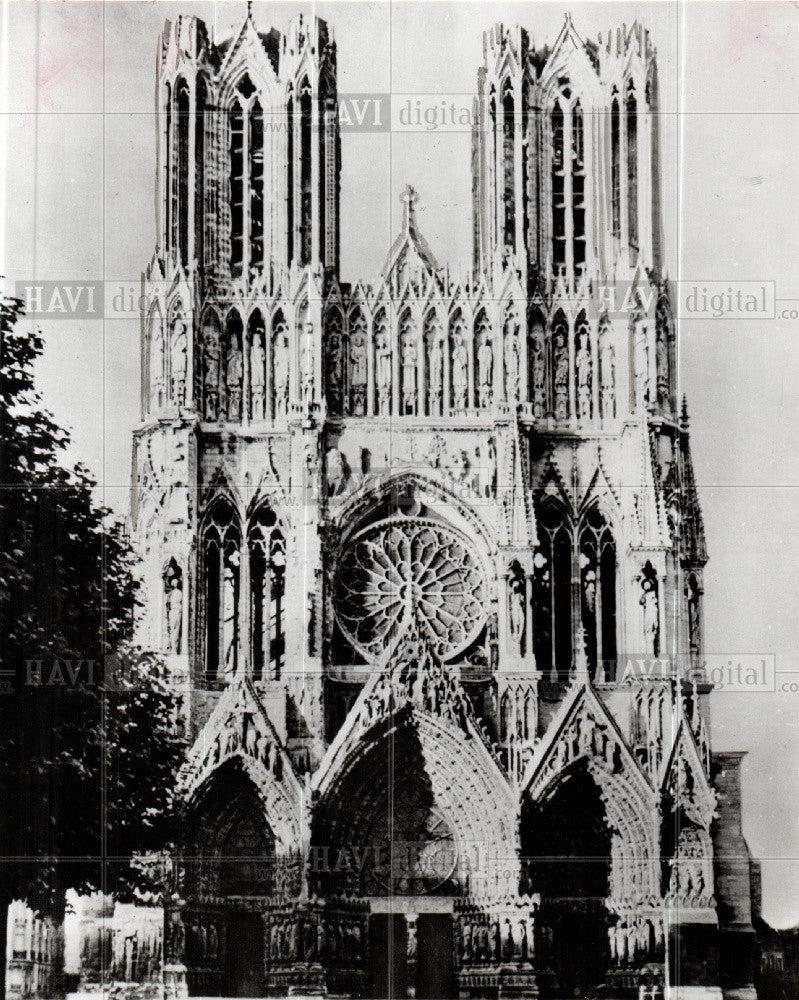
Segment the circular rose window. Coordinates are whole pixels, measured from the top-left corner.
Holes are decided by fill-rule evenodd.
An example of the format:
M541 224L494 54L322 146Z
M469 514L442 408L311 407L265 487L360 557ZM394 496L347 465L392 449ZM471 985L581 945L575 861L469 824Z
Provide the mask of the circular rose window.
M477 637L485 618L483 576L463 537L433 521L392 519L369 526L354 539L339 564L334 587L334 601L337 620L347 639L368 659L377 659L392 640L414 617L424 627L437 655L442 659L451 658L466 649Z

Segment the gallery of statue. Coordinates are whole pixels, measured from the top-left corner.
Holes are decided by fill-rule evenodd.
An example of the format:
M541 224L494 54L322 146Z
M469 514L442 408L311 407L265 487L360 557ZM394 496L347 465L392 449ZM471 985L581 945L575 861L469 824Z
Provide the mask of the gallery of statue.
M583 43L568 17L554 45L536 48L527 30L497 26L486 34L473 114L473 265L465 278L438 264L417 225L414 190L402 193L401 230L372 284L339 278L341 145L335 45L324 21L295 19L286 34L258 32L250 13L236 36L218 45L193 16L165 26L158 57L158 249L144 276L142 420L135 433L132 525L144 563L149 647L162 649L182 689L193 746L178 780L185 811L185 859L166 915L165 978L169 995L425 997L584 996L711 998L753 997L751 963L759 882L740 829L739 754L711 752L702 656L703 528L692 471L686 410L677 398L674 325L662 254L655 55L647 34L638 24ZM357 241L360 215L345 224L345 237Z

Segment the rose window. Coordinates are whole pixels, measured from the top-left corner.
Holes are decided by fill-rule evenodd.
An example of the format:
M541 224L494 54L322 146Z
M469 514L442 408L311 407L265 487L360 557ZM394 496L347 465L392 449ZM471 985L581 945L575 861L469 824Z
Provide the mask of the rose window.
M337 620L347 639L368 659L377 658L414 617L426 631L436 653L442 659L450 658L465 650L476 638L485 620L483 576L465 538L433 521L399 521L393 519L369 526L353 541L339 565L334 588L334 597Z

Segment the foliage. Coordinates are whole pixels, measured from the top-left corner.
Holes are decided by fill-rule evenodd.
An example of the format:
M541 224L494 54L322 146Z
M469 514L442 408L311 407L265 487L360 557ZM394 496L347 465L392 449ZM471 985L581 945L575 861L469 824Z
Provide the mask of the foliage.
M133 646L138 590L135 561L123 525L95 500L99 488L82 465L70 468L64 457L69 436L43 407L34 382L34 366L43 349L42 335L22 330L20 301L0 298L2 348L0 366L0 682L0 853L17 861L0 868L2 898L23 897L39 908L60 907L64 887L99 888L128 896L153 889L153 866L142 865L139 853L162 851L170 843L175 816L172 787L185 747L178 727L179 706L168 685L163 663Z

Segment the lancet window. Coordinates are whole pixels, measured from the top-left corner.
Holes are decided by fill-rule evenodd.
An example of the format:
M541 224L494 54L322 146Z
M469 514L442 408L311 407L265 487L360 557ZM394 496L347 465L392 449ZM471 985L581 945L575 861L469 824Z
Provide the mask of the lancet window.
M596 507L591 507L576 525L556 503L546 503L539 512L539 545L536 553L533 595L535 653L538 669L555 679L564 679L580 666L582 644L589 673L596 680L612 679L615 673L616 643L616 554L614 538L606 520Z

